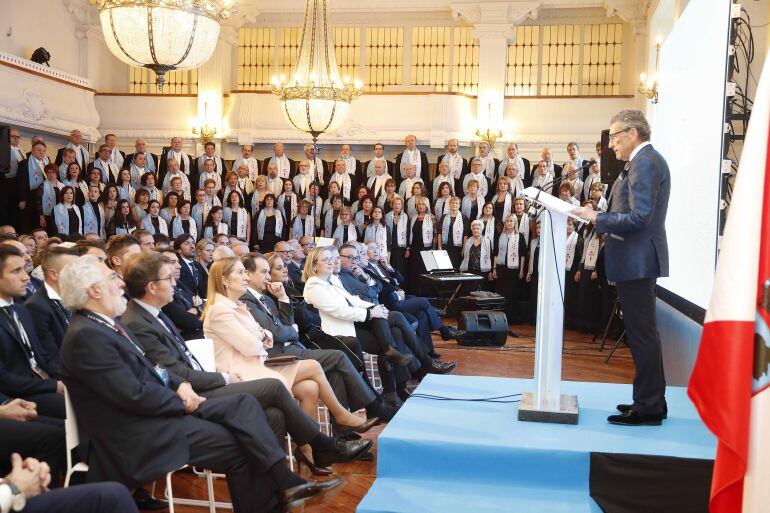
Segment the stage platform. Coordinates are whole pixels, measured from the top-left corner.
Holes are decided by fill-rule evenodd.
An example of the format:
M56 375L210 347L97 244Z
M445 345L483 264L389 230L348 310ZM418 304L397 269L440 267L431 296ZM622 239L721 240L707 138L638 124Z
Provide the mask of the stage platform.
M517 421L517 403L459 402L410 398L378 438L377 479L358 507L357 513L486 513L551 512L599 513L603 511L590 495L589 489L594 490L596 475L592 476L592 455L621 455L649 467L649 462L663 462L666 470L680 461L687 465L714 460L716 441L699 419L683 388L669 387L667 391L668 419L659 427L624 427L607 424L606 418L618 403L630 402L632 386L602 383L562 382L562 393L577 394L580 407L579 425L563 425ZM525 379L429 375L415 392L447 397L480 398L534 391L533 381Z

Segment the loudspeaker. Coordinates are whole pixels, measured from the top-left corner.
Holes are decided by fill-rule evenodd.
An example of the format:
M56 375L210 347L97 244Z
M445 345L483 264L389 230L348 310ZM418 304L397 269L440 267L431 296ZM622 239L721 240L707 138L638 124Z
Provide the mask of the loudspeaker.
M603 183L608 184L608 191L625 166L625 162L617 160L614 152L609 147L609 129L604 129L601 134L601 151L600 174Z
M0 177L8 173L10 169L10 127L6 125L0 125Z
M480 310L478 311L465 311L461 313L458 322L458 332L457 340L460 345L469 346L494 346L501 347L505 345L508 335L508 324L505 312L486 310Z

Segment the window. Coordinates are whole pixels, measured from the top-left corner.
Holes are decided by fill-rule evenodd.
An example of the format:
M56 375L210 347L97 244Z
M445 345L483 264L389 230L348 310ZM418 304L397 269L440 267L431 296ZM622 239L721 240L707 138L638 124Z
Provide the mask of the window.
M469 94L476 94L478 90L479 46L478 40L473 38L473 31L472 27L455 27L454 31L453 66L453 71L452 90Z
M451 33L451 27L412 27L410 84L424 86L431 86L431 90L440 91L449 91L449 84Z
M367 91L382 91L386 86L402 84L403 70L404 36L404 29L400 27L368 27L366 31L366 47L364 84Z
M515 41L508 45L507 78L506 83L506 94L516 96L532 96L538 94L538 67L540 26L517 26L515 30Z
M581 25L547 25L542 27L542 42L541 81L540 94L544 96L561 95L579 95L579 70Z
M336 60L341 78L348 77L352 83L355 78L360 78L361 50L361 29L356 27L335 27L333 31L335 54Z
M297 62L302 35L302 29L298 27L280 28L277 50L278 75L284 75L288 81L291 73Z
M248 29L240 29L239 34L237 73L237 90L257 90L269 88L272 77L274 73L275 55L275 28L250 28Z
M620 95L622 43L622 24L618 23L612 24L600 24L586 25L583 46L582 95Z

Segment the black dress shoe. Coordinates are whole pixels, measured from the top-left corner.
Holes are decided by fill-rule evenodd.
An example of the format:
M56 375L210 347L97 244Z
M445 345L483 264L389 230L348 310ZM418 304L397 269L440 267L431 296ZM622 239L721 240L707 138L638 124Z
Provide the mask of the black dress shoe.
M447 341L451 339L456 339L458 332L454 327L444 325L440 329L440 333L443 340Z
M375 417L367 419L363 424L355 426L345 425L334 422L332 424L332 428L334 433L340 434L344 434L352 432L359 433L363 433L367 431L379 423L379 418Z
M279 501L283 512L287 512L300 506L308 500L320 497L323 493L331 490L339 486L345 482L342 478L337 477L322 481L318 481L308 480L305 484L296 486L283 491L279 495Z
M313 458L315 466L324 467L336 463L348 462L356 459L361 455L368 452L371 449L373 441L369 440L344 441L336 439L334 440L335 450L332 452L318 452L314 451Z
M441 358L441 354L437 353L434 348L434 350L429 351L428 356L429 356L434 359L439 359Z
M398 410L398 408L381 398L378 398L374 401L366 406L367 417L378 417L381 423L390 421Z
M413 358L411 354L403 354L397 351L392 347L388 349L389 350L381 355L388 362L390 362L399 367L408 365L411 362Z
M635 410L631 409L625 413L618 415L610 415L607 419L609 423L627 426L640 426L644 425L651 426L661 426L663 417L662 415L644 415L639 413Z
M631 404L618 404L616 408L616 409L622 413L625 413L631 410L632 410L633 405ZM664 405L664 409L662 414L662 418L667 420L667 405Z
M138 488L134 491L133 498L136 505L139 510L150 511L156 511L168 509L168 505L167 501L154 498L145 488Z
M434 360L431 366L427 371L427 373L432 374L446 374L451 372L455 369L456 365L456 361L449 361L445 362Z

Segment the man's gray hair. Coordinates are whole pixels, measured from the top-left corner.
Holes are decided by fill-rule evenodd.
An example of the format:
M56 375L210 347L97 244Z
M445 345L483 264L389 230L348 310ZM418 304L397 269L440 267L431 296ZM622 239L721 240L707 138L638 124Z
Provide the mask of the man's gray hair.
M651 130L650 126L643 112L635 109L624 109L613 116L610 121L611 124L618 122L622 126L622 130L627 130L634 127L637 131L639 139L643 141L650 141Z
M99 260L95 255L88 254L79 257L67 264L62 270L59 277L60 294L63 302L68 310L73 311L83 308L89 300L88 289L105 278L99 273L94 271L97 266L98 268Z
M226 258L230 258L235 257L235 254L230 247L224 246L219 246L214 250L213 255L213 260L215 261L220 260Z

